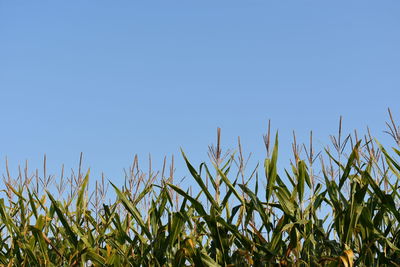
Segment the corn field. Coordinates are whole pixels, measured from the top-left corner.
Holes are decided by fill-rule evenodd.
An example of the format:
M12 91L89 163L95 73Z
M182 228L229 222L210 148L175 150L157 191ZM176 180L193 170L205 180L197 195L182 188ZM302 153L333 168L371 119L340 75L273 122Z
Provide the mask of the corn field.
M222 152L219 131L216 145L209 148L209 160L196 167L191 164L189 155L182 153L191 187L185 188L176 181L174 159L169 163L165 161L160 171L143 171L139 166L137 156L126 173L124 185L117 185L103 178L90 185L89 172L79 170L66 177L62 171L58 179L46 173L46 158L43 171L29 171L27 165L20 169L18 177L11 177L7 164L0 200L0 266L251 266L400 266L400 196L399 192L400 170L400 128L394 123L391 114L387 133L393 137L394 148L385 148L368 133L361 138L356 133L346 136L341 131L341 122L337 136L331 136L332 144L318 152L314 151L312 132L308 144L297 144L295 134L292 146L293 158L286 168L278 168L278 134L272 136L269 125L264 140L267 155L260 166L249 168L239 140L237 149L232 152Z

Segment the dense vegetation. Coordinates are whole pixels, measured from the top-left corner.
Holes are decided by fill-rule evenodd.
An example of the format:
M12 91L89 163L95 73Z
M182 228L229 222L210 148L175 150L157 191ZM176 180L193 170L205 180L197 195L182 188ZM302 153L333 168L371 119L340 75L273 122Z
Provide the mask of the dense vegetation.
M400 200L399 187L400 175L399 150L395 148L387 150L368 134L359 139L356 133L346 136L342 134L340 126L338 135L332 138L332 144L320 153L314 152L311 133L309 145L300 145L293 141L293 158L288 169L277 168L278 150L278 135L272 140L269 128L265 137L266 155L263 166L247 170L239 139L238 149L232 153L222 153L219 132L217 145L209 148L210 161L195 168L182 152L193 186L187 189L174 181L174 168L173 158L169 168L165 162L160 172L144 172L139 168L137 157L126 174L125 184L116 186L102 179L89 189L89 171L85 176L80 169L66 178L63 173L56 179L46 173L46 166L42 175L37 171L30 174L27 167L20 170L18 177L12 178L7 167L2 196L0 200L0 266L290 266L400 266ZM400 129L390 120L388 132L395 139L395 147L400 145ZM112 195L115 201L106 200Z

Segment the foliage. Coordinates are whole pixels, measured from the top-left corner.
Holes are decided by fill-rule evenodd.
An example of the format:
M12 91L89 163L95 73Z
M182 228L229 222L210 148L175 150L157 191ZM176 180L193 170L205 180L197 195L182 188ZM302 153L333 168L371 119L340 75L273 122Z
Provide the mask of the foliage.
M17 179L10 178L8 169L4 180L5 184L4 197L0 199L0 266L258 266L400 266L400 232L399 191L400 165L396 159L400 156L400 151L393 147L393 156L368 134L363 140L350 136L341 141L341 129L337 137L331 137L338 156L328 148L321 154L315 156L311 135L309 148L293 143L294 160L290 163L290 170L281 170L277 167L278 153L278 135L271 147L269 129L265 139L267 153L261 179L257 167L248 174L240 143L238 152L222 155L219 134L217 147L210 147L211 164L202 163L197 170L182 151L183 158L196 186L187 191L174 181L174 167L172 162L168 176L165 165L160 173L140 171L136 158L126 177L124 186L120 187L110 183L116 194L117 200L107 202L106 182L97 183L93 192L89 192L89 171L84 177L79 169L78 174L56 184L58 195L52 195L51 178L45 174L40 178L37 173L31 177L20 173ZM300 147L306 153L306 157L301 159ZM390 127L395 138L397 126Z

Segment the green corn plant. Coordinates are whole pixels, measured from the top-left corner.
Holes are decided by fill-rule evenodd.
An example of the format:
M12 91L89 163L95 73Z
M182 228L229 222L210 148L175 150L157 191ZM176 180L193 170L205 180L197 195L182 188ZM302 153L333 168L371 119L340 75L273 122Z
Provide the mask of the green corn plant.
M249 266L400 266L400 195L398 191L400 175L399 148L387 149L369 135L353 143L351 135L344 140L339 136L331 139L338 154L334 155L328 147L318 155L320 162L316 162L310 135L310 145L304 158L295 140L293 146L294 161L288 164L289 168L278 169L278 134L271 141L269 128L265 140L267 153L262 170L257 165L248 172L239 142L239 150L222 156L219 129L217 147L210 150L211 162L202 162L197 169L182 150L182 157L196 193L173 181L173 170L168 177L164 175L165 161L161 172L141 172L136 157L123 186L109 182L113 191L106 195L104 185L91 189L89 170L85 175L81 175L81 162L77 177L73 173L67 181L71 187L66 191L63 184L56 185L59 193L55 194L54 186L46 171L41 178L37 172L30 178L20 176L14 180L7 170L0 198L0 266ZM394 124L389 126L393 137L398 137ZM106 202L105 197L116 197Z

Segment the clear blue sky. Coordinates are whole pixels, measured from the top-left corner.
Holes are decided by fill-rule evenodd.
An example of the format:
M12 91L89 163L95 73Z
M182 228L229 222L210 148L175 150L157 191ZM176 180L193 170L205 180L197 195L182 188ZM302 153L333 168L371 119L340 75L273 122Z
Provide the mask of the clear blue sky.
M81 150L85 153L85 166L93 168L95 176L102 171L113 181L120 181L123 167L128 167L136 152L144 162L149 152L154 156L154 166L160 166L163 155L176 154L178 167L183 165L178 148L183 148L196 163L206 159L207 145L214 142L217 127L222 127L224 147L235 147L237 136L241 136L245 151L255 153L255 161L262 160L264 152L262 137L270 118L274 129L280 131L282 165L286 166L292 130L296 130L301 141L306 141L309 130L314 130L316 143L329 143L328 135L336 132L339 116L343 114L345 130L363 130L368 124L376 136L382 136L389 106L400 122L400 1L272 1L266 0L224 1L0 1L0 168L4 174L4 159L7 155L12 167L28 158L32 167L40 167L43 154L47 153L50 168L57 170L63 161L67 168L75 167Z

